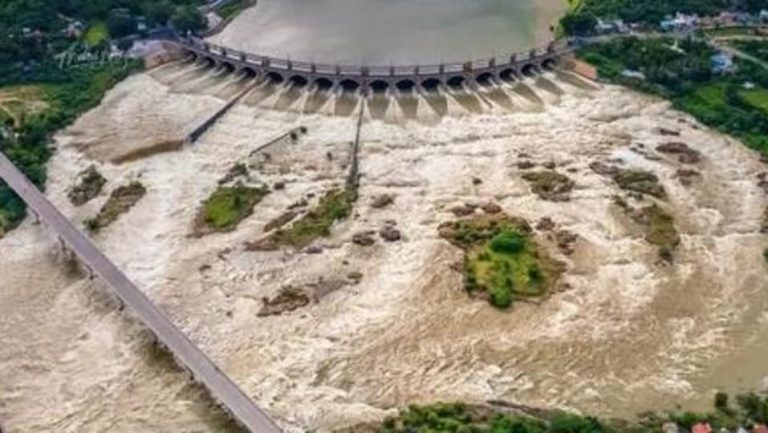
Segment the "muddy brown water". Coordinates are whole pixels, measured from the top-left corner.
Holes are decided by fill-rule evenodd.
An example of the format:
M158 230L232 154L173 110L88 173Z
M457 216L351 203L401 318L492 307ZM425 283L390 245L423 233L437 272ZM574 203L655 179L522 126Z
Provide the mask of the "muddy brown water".
M413 401L509 399L532 405L567 407L609 416L670 407L706 408L715 390L739 391L759 388L768 371L763 361L768 353L768 289L762 252L767 239L758 232L766 199L755 180L763 169L756 156L735 142L696 124L664 103L618 88L587 85L562 71L468 97L452 93L389 99L380 106L351 95L291 94L289 89L265 84L230 111L196 145L115 165L107 162L137 145L196 123L201 116L220 107L230 89L202 76L192 93L174 90L174 77L188 73L190 65L170 66L130 78L116 87L98 107L57 138L58 149L51 163L48 195L77 223L95 215L109 193L78 209L69 204L65 194L79 172L94 162L114 187L140 178L149 190L143 200L96 238L96 242L228 373L289 431L324 430L380 418ZM154 363L140 329L105 299L103 286L68 273L53 252L55 241L29 222L0 241L0 423L11 432L138 432L220 431L204 400L189 388L186 376ZM461 260L460 252L437 237L436 226L453 217L446 209L464 202L496 201L507 212L534 221L546 215L581 238L565 279L571 286L538 305L520 304L506 313L467 298L451 265ZM321 241L322 254L243 251L243 245L263 234L263 227L295 203L343 184L359 109L366 109L362 138L360 199L355 217L334 227L331 238ZM590 162L612 159L659 174L683 238L674 266L659 266L656 252L612 205L616 185L588 169ZM188 236L198 207L234 163L254 163L253 181L286 187L267 196L235 232L194 239ZM258 317L262 297L272 297L287 283L299 287L325 277L344 278L355 271L364 274L360 284L347 286L296 312L268 318ZM523 158L541 166L552 161L577 184L569 203L551 203L534 196L516 164ZM680 139L703 154L702 179L685 188L675 176L679 163L652 151L666 140L657 128L680 130ZM364 249L349 241L356 232L377 229L394 219L405 239ZM269 149L269 160L248 157L255 148L301 125L308 134ZM382 192L396 195L394 204L380 211L367 204ZM654 159L633 151L641 142ZM120 116L131 121L124 125L111 121Z

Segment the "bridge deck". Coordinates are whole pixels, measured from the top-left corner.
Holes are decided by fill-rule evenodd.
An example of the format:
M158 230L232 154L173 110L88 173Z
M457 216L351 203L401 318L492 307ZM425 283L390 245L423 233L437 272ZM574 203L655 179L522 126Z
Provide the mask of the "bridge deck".
M229 410L236 420L251 432L268 433L277 433L281 431L261 409L193 343L172 323L164 312L150 301L136 285L132 282L81 232L73 226L43 194L0 152L0 176L26 203L40 218L51 229L79 256L81 260L108 284L125 304L131 307L142 321L185 367L189 369L196 379L205 385L216 400Z

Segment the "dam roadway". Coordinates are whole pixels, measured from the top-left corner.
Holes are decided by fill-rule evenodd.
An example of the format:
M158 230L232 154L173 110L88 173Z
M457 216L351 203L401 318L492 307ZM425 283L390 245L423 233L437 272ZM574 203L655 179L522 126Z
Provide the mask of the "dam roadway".
M155 336L194 377L208 389L213 398L227 410L237 422L253 433L278 433L282 430L225 374L183 333L170 321L166 313L159 308L79 230L26 178L4 154L0 151L0 176L40 219L51 230L76 254L88 268L106 282L121 300L130 307L145 325L153 332Z

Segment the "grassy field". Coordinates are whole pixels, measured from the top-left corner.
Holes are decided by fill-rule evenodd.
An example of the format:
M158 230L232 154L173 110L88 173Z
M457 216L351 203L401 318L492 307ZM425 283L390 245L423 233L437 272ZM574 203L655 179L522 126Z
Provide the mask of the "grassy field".
M226 186L220 187L205 201L198 217L198 231L213 232L224 232L234 230L240 222L252 214L254 206L260 202L270 191L265 187L255 188L239 184L231 187Z
M761 110L768 115L768 90L760 88L746 90L740 91L740 96L751 105Z
M6 121L10 119L14 125L20 125L23 118L28 115L38 114L46 110L50 106L47 101L46 88L42 85L19 85L0 88L0 119Z
M108 39L109 33L105 22L97 21L90 25L86 31L83 36L83 41L88 45L92 47L100 44Z
M311 244L316 238L329 236L334 223L348 217L352 211L355 197L352 192L345 190L332 190L321 198L316 207L287 229L277 230L271 237L271 241L278 245L287 245L297 248L302 248Z
M684 105L691 109L698 110L699 112L717 110L722 109L726 104L726 100L725 83L713 83L695 89L691 94L686 96L681 100Z

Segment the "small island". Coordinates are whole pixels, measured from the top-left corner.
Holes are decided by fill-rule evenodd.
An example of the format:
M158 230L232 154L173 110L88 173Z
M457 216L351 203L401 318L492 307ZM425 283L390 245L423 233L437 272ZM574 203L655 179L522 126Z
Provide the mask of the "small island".
M470 295L488 299L493 306L500 309L509 308L516 300L545 296L557 284L564 270L564 265L551 257L545 249L534 239L532 227L524 219L502 215L487 215L445 223L438 228L440 236L465 251L463 271L465 288Z

